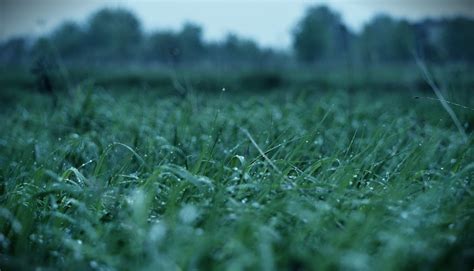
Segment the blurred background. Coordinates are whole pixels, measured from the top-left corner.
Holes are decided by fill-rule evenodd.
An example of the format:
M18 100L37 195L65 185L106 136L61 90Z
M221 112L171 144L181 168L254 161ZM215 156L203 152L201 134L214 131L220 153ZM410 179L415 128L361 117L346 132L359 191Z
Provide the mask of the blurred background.
M472 88L474 84L470 77L474 56L474 1L426 1L381 1L369 0L347 1L206 1L193 0L167 1L117 1L1 0L0 29L0 80L4 88L36 89L45 92L62 91L87 80L104 87L178 89L193 88L203 91L218 91L225 87L231 89L260 91L291 86L319 88L406 90L431 90L416 66L417 60L427 64L441 81L454 84L453 88Z

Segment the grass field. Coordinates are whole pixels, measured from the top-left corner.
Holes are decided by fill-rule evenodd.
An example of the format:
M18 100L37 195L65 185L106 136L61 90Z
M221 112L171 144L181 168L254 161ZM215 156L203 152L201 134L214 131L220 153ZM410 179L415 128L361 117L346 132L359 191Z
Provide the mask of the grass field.
M438 101L425 98L415 99L413 93L397 92L296 91L282 89L262 94L239 94L233 89L211 93L191 92L185 98L147 90L117 92L84 86L69 96L60 96L54 109L48 96L37 94L15 94L20 100L1 110L0 165L0 270L9 270L417 270L471 270L474 266L474 160L474 110L451 105L466 132L465 138ZM474 102L469 93L450 92L446 99L474 108Z

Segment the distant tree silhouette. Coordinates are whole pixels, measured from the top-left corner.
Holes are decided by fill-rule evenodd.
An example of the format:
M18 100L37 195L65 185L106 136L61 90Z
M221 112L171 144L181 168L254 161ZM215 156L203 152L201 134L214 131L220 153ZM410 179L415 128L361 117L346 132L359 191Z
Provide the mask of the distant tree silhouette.
M225 61L233 63L252 63L253 61L258 62L259 54L260 54L260 50L258 46L254 41L247 39L243 39L234 34L229 34L226 38L222 43L221 48L222 53Z
M314 6L316 7L311 7L306 11L305 15L298 23L293 32L293 45L297 58L301 61L307 63L313 63L327 59L333 60L341 55L341 51L347 51L349 46L348 44L350 33L342 23L339 15L325 6Z
M51 42L57 49L60 57L65 60L74 61L80 61L87 49L86 44L86 34L82 27L76 23L72 22L65 22L55 29L51 35Z
M415 29L416 33L416 52L422 59L433 62L434 61L439 62L447 58L446 51L447 50L443 49L442 34L445 22L441 20L426 19L426 20L421 21L414 24Z
M412 23L382 15L377 16L368 23L360 33L352 33L342 22L339 14L324 6L311 6L293 29L293 52L265 49L253 40L230 34L220 41L204 41L202 26L187 22L179 31L163 30L143 34L140 22L130 11L119 8L106 8L93 13L83 25L66 21L49 34L35 39L31 37L14 38L0 43L0 63L10 65L29 65L39 58L52 59L59 63L63 72L65 65L78 65L82 66L120 64L174 65L187 66L198 64L209 66L219 65L232 67L239 66L265 67L279 65L291 65L296 62L289 56L294 56L300 63L311 64L334 64L338 67L345 64L351 74L354 64L368 64L405 63L413 61L414 51L425 60L443 62L474 62L474 20L469 18L456 18L430 19Z
M28 53L27 42L25 38L21 37L15 37L0 44L0 63L11 65L20 65L24 63L26 59Z
M202 37L202 29L200 26L190 23L186 23L182 28L178 35L180 44L179 48L183 58L188 62L193 62L197 61L204 56L205 50L205 46Z
M89 21L87 31L87 39L88 45L87 47L93 50L93 55L98 58L104 60L128 60L136 55L140 47L140 43L142 39L142 33L139 20L130 12L124 9L103 9L92 15Z
M156 31L150 35L146 41L145 48L145 55L148 62L168 64L176 64L180 62L181 58L181 51L179 38L176 33L169 31Z
M372 63L395 62L401 62L413 59L413 53L416 48L415 41L415 29L406 20L396 20L386 15L380 15L376 17L365 26L359 38L359 52L365 62Z
M447 55L450 60L459 61L463 61L474 62L474 19L462 18L458 17L447 21L444 25L442 37L442 43L446 51Z

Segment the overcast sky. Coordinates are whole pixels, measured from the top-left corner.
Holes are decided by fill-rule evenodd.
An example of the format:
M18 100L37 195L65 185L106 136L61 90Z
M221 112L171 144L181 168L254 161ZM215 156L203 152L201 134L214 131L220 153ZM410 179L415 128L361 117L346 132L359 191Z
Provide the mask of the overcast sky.
M200 24L205 29L205 39L214 40L223 38L229 31L256 40L263 45L284 48L290 44L291 31L296 23L302 16L307 6L318 4L326 4L341 15L343 20L348 26L357 31L377 13L384 13L412 20L427 17L449 16L460 15L474 17L474 0L328 0L324 1L282 0L175 0L134 0L130 1L116 0L0 0L0 41L13 36L27 34L37 35L51 30L65 20L72 20L80 23L85 21L92 12L104 7L127 7L141 20L144 31L156 29L179 29L184 22L188 21Z

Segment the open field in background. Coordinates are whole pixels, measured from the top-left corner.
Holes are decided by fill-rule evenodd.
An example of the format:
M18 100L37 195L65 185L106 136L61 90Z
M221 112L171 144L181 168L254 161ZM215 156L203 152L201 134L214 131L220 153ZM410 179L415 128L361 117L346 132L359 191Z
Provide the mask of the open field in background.
M273 69L265 68L244 68L222 67L218 69L205 66L192 69L188 67L179 68L161 67L144 68L143 66L119 68L112 66L83 68L79 67L64 69L57 68L44 71L52 78L53 88L61 90L86 82L93 83L98 87L115 90L119 89L124 91L153 90L159 93L179 94L182 88L191 89L198 92L219 92L224 86L234 92L257 93L278 89L288 90L325 91L337 90L362 91L371 90L379 92L388 91L406 93L424 93L429 95L433 93L431 87L427 84L418 67L413 64L358 66L351 67L331 66L288 68L277 67ZM429 64L429 69L437 83L446 91L445 95L452 93L467 93L474 88L473 68L468 65L439 65ZM0 82L3 87L3 94L7 91L20 89L33 90L37 87L36 76L26 67L1 67Z
M304 74L270 73L205 77L179 74L174 85L170 77L142 74L95 76L95 84L83 84L69 94L59 93L55 109L49 95L32 92L35 83L12 74L9 85L4 72L3 108L0 115L0 265L3 270L300 270L470 270L474 265L474 183L474 118L472 88L465 73L446 82L445 98L468 108L451 105L466 132L466 141L438 101L422 97L434 97L431 92L417 90L417 76L406 90L379 91L375 83L351 89L335 76L320 84L314 79L304 81ZM198 84L207 80L210 91ZM388 71L386 77L373 76L390 83ZM148 87L143 78L157 83ZM393 79L393 83L402 85L405 81Z

